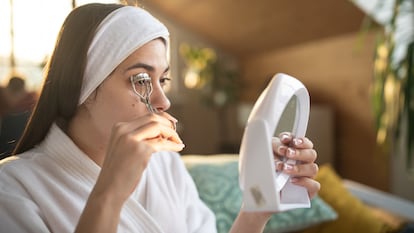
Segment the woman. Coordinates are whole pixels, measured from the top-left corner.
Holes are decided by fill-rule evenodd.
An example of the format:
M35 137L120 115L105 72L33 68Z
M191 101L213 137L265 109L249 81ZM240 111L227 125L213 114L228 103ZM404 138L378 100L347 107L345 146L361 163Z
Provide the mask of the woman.
M0 225L8 232L211 232L215 232L215 219L212 213L198 197L197 191L178 154L184 146L174 126L177 121L165 111L171 106L162 89L168 79L169 66L166 58L168 31L162 23L140 8L111 4L88 4L73 10L63 25L53 54L47 66L46 78L40 98L26 130L15 152L17 156L2 162L0 177ZM296 149L286 147L292 139L288 134L281 138L284 145L274 146L279 155L285 155L289 150L291 158L303 161L303 165L288 167L286 171L297 177L294 182L307 188L311 198L319 189L319 184L311 178L317 173L316 153L312 148L312 142L306 138L294 140ZM261 232L272 213L249 213L242 211L234 222L233 232ZM150 100L155 113L150 112L134 91L133 78L145 73L150 76L153 88Z

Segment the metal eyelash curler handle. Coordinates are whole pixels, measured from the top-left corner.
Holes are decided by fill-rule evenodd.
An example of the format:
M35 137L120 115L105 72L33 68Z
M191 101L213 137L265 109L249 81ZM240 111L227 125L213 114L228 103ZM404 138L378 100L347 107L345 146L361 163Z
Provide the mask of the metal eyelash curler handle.
M145 104L150 113L160 113L157 109L153 107L150 101L150 97L152 93L153 89L150 76L146 73L139 73L139 74L131 76L130 79L134 92L140 97L140 101ZM172 127L175 131L177 127L175 122L171 121ZM142 88L143 93L141 93L137 90L136 85L138 83L139 87Z
M140 97L140 101L145 104L148 110L152 113L158 113L157 109L153 107L150 101L150 94L151 96L153 90L150 76L146 73L139 73L139 74L131 76L130 79L134 92ZM139 92L136 87L136 83L138 83L143 89L143 93Z

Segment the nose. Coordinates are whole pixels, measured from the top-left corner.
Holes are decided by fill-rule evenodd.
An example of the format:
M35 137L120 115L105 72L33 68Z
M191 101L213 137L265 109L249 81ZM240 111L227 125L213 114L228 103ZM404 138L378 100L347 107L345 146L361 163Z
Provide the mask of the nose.
M153 85L153 89L150 99L152 105L157 111L162 112L166 111L170 108L171 104L170 100L169 100L160 84L158 83Z

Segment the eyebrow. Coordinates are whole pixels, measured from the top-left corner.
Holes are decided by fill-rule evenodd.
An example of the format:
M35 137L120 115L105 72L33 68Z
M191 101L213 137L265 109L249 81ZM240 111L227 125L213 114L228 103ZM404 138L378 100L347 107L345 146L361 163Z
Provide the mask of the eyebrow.
M142 68L151 72L154 72L155 70L156 69L152 66L144 63L137 63L127 68L127 71L138 68ZM167 67L164 71L163 73L165 73L170 70L170 66L167 66Z

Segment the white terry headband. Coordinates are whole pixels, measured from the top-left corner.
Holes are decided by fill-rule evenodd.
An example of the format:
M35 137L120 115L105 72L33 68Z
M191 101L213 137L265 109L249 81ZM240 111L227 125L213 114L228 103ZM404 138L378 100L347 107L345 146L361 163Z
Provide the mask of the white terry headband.
M87 63L85 71L78 105L82 104L89 96L109 75L116 67L132 53L140 47L152 40L160 37L168 41L169 32L167 28L158 20L149 13L141 8L129 6L124 6L109 14L100 24L88 50L87 57Z

